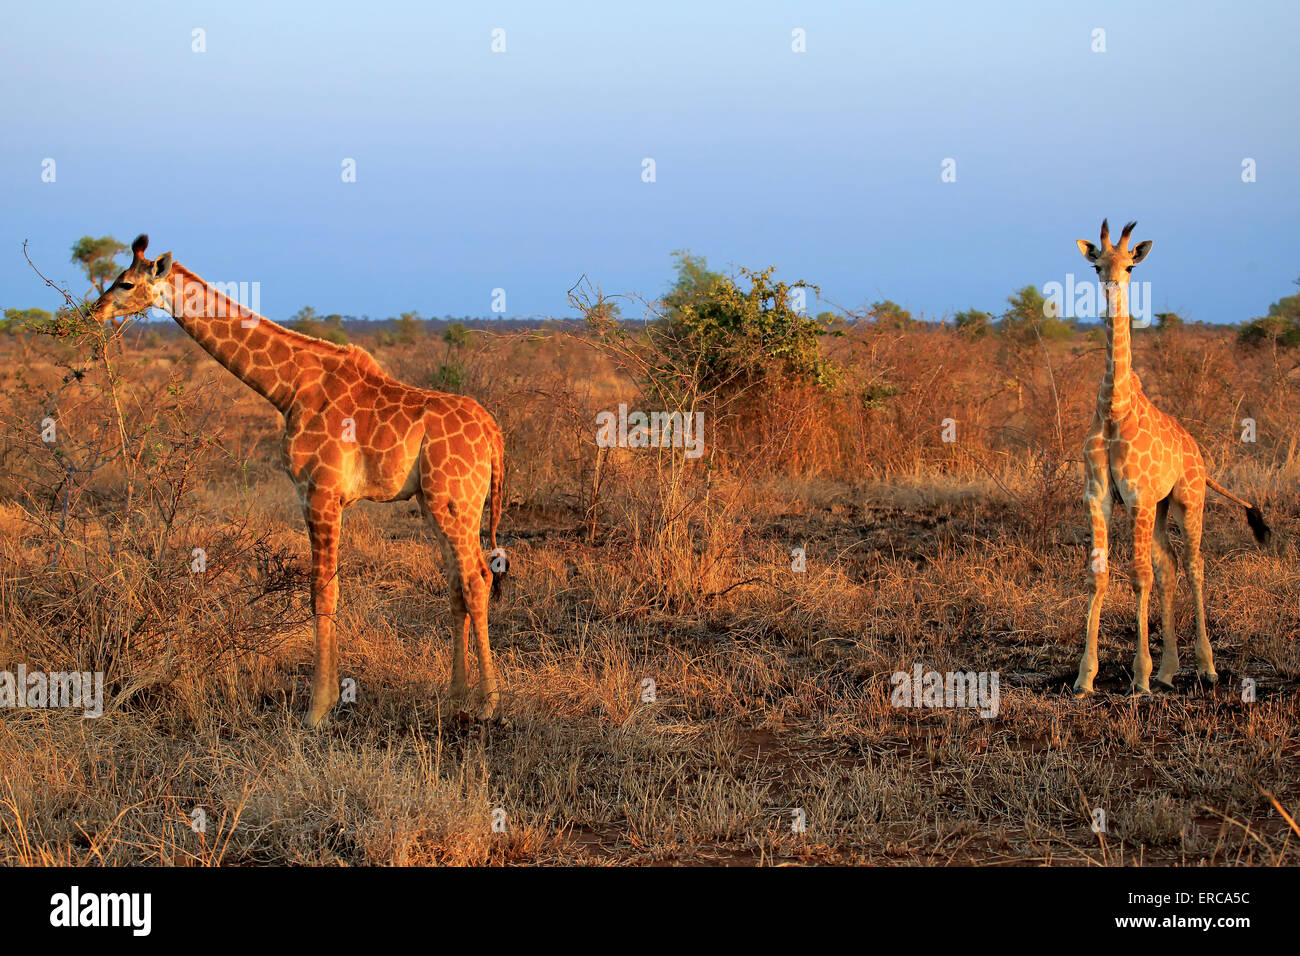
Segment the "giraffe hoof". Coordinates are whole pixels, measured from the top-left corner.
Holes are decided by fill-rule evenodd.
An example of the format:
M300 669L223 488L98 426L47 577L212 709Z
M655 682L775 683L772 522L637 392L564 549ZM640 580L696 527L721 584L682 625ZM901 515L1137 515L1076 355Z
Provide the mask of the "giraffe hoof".
M324 690L313 689L311 700L305 720L308 727L314 729L318 728L325 723L339 698L337 690L330 693L331 689L328 685Z
M1160 689L1164 691L1172 691L1175 689L1173 684L1172 677L1166 679L1159 677L1153 679L1154 684Z
M1129 697L1139 700L1150 698L1152 694L1150 687L1142 687L1135 685L1131 685L1129 692Z
M1202 673L1198 672L1198 679L1201 683L1212 686L1218 683L1218 677L1217 673L1212 671Z

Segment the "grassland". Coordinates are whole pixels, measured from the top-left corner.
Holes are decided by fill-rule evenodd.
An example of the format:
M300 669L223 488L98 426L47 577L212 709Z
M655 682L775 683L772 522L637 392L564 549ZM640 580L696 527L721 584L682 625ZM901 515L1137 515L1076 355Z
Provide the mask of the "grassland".
M595 448L595 413L642 400L610 356L578 330L479 335L457 357L460 384L498 417L508 435L508 504L502 530L512 574L490 617L506 719L487 726L464 720L449 700L450 628L439 553L411 504L363 504L346 513L341 554L341 673L357 690L319 733L303 728L309 676L308 546L296 500L278 465L278 415L186 339L133 328L98 355L86 343L11 336L0 341L0 668L104 670L110 701L99 720L50 709L0 713L0 861L9 864L547 864L755 863L1298 864L1300 838L1278 809L1300 813L1300 577L1293 543L1300 528L1300 376L1292 356L1237 345L1230 331L1192 328L1138 334L1136 363L1148 392L1200 439L1217 478L1265 506L1277 544L1257 548L1238 509L1218 501L1207 508L1206 603L1221 684L1199 687L1191 664L1191 605L1181 585L1176 610L1183 663L1175 690L1139 700L1125 695L1136 630L1127 574L1128 520L1119 517L1097 697L1077 701L1069 692L1082 642L1088 542L1078 458L1104 356L1094 334L1040 347L934 329L888 332L858 326L826 347L846 373L835 393L768 389L710 426L713 454L690 465L659 451ZM919 665L938 671L998 671L999 713L891 706L890 675ZM388 371L415 385L433 382L448 358L440 341L372 348ZM1240 441L1244 417L1256 421L1257 442ZM45 419L57 422L57 442L40 440ZM1256 701L1242 701L1242 678L1256 681ZM942 419L956 422L956 442L941 440ZM805 549L806 571L792 571L792 549ZM195 547L205 551L206 571L191 572ZM1106 811L1106 833L1093 832L1094 810Z

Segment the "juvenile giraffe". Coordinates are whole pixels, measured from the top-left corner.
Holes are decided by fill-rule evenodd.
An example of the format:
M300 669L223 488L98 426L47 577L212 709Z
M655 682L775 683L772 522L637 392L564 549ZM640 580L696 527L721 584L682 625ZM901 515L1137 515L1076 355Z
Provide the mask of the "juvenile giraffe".
M1144 240L1129 251L1128 242L1136 223L1127 223L1117 246L1110 241L1107 221L1102 222L1099 247L1082 239L1076 241L1081 252L1094 267L1104 289L1108 320L1106 364L1093 421L1084 444L1085 494L1092 524L1091 587L1085 646L1074 690L1080 696L1091 693L1098 668L1097 646L1100 612L1109 581L1108 534L1113 501L1118 500L1134 515L1132 580L1136 596L1137 648L1133 669L1132 692L1149 694L1152 663L1148 645L1148 600L1154 578L1159 592L1162 620L1163 652L1156 682L1170 688L1178 667L1173 608L1176 569L1166 527L1170 516L1184 529L1184 567L1191 583L1197 628L1195 651L1199 679L1212 684L1218 680L1206 631L1203 597L1203 560L1200 554L1204 500L1207 486L1245 509L1247 520L1258 542L1267 542L1270 533L1259 509L1210 480L1198 445L1174 418L1156 408L1143 392L1131 361L1128 285L1131 269L1148 255L1153 242Z
M283 464L297 490L311 541L315 663L308 725L317 726L340 696L334 621L338 600L337 556L342 510L359 500L401 501L416 497L443 550L453 621L452 695L467 695L467 643L473 627L479 664L480 718L493 716L499 696L489 643L487 602L496 582L479 546L483 503L490 492L490 537L494 555L501 508L504 440L493 418L474 399L411 387L388 377L366 351L354 346L339 346L289 330L242 307L165 254L152 261L144 257L149 238L141 234L132 245L133 261L93 305L90 315L101 322L155 307L165 310L217 361L275 406L284 418Z

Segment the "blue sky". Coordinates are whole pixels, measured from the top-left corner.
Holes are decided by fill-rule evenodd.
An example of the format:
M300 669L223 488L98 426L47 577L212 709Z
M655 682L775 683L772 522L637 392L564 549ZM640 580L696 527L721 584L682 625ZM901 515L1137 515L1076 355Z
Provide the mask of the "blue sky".
M1175 309L1191 319L1235 322L1261 313L1300 277L1300 76L1292 47L1300 22L1296 3L707 3L225 3L53 3L9 5L0 45L4 137L0 149L0 307L58 305L21 257L23 239L44 272L85 290L68 250L80 235L152 236L151 255L165 250L209 280L260 282L262 311L279 319L300 308L382 317L415 308L425 315L490 314L493 288L505 288L507 314L570 316L565 292L584 273L609 293L661 294L670 282L673 249L688 248L717 268L778 266L780 277L819 283L828 302L854 309L886 297L931 317L970 307L1000 312L1010 291L1087 273L1073 240L1096 237L1101 218L1139 220L1138 237L1156 243L1138 278L1151 282L1155 310ZM956 182L940 182L944 159L956 159ZM505 29L506 52L492 53L492 29ZM793 29L806 30L806 53L792 52ZM356 183L341 181L344 159L356 160ZM655 159L656 182L642 182L643 158ZM1256 161L1256 182L1242 182L1243 159ZM205 30L206 53L192 52L194 29ZM1105 52L1092 52L1094 28L1105 29ZM55 182L41 181L45 159L55 160Z

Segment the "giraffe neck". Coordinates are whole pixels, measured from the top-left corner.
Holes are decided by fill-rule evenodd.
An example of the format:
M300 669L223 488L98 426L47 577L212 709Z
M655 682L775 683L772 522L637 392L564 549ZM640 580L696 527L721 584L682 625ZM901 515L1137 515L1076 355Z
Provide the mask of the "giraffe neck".
M1105 291L1109 320L1106 325L1107 347L1107 365L1098 400L1099 411L1106 417L1117 420L1125 417L1131 409L1135 385L1132 370L1130 330L1131 325L1127 300L1127 284L1117 283L1106 286Z
M264 397L283 413L287 412L297 391L298 379L307 368L316 365L311 356L340 351L336 347L285 328L243 306L180 264L174 263L163 297L166 309L183 329L207 352L234 375Z

